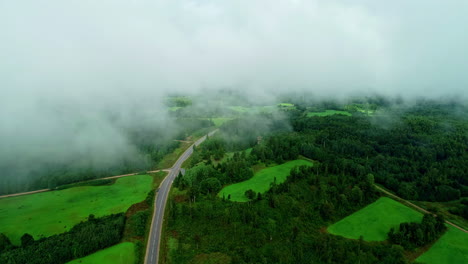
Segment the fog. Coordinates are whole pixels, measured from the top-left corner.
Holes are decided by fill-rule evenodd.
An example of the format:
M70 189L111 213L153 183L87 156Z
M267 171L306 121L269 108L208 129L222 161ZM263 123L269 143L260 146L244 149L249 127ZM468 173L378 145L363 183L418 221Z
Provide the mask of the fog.
M116 117L119 124L134 125L145 123L154 126L166 126L168 121L162 100L169 93L195 94L208 93L220 89L231 89L246 92L252 101L271 99L286 92L307 92L319 97L341 98L356 94L377 94L410 98L423 96L431 98L448 97L466 98L468 83L468 36L466 32L468 2L460 0L412 1L399 0L388 2L345 0L210 1L194 0L125 1L113 0L92 1L24 0L25 1L0 1L0 165L15 163L23 166L49 159L63 159L65 163L78 155L92 154L94 160L109 160L121 155L135 156L134 150L116 125L108 120L109 115Z

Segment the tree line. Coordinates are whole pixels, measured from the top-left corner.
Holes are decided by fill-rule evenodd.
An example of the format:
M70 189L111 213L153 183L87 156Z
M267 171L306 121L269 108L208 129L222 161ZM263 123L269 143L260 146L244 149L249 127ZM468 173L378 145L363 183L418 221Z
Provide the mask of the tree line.
M21 246L16 246L12 245L8 238L4 234L0 234L0 263L10 264L21 263L41 264L58 263L65 263L72 260L86 256L94 252L116 244L121 240L125 222L125 217L123 213L96 218L92 215L88 216L88 221L82 222L74 226L70 231L44 238L35 241L31 235L25 233L21 238Z

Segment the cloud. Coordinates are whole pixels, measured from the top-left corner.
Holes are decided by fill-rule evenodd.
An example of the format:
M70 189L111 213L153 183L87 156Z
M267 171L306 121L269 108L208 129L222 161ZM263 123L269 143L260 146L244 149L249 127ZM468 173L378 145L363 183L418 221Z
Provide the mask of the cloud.
M456 0L438 1L408 1L398 0L384 3L375 1L299 0L256 1L170 0L148 1L104 0L100 1L82 0L61 1L57 0L1 1L0 6L0 147L0 159L12 162L11 157L24 156L29 150L35 158L46 148L60 156L64 144L69 145L68 150L77 155L84 149L91 149L99 155L131 148L118 128L107 120L110 111L120 117L123 123L142 122L152 115L165 121L162 99L165 94L176 92L194 94L222 88L229 88L245 91L256 99L292 91L308 91L318 96L344 96L358 92L413 97L466 96L468 62L467 57L468 35L466 31L468 3ZM154 126L163 123L152 120ZM84 124L77 130L77 124Z

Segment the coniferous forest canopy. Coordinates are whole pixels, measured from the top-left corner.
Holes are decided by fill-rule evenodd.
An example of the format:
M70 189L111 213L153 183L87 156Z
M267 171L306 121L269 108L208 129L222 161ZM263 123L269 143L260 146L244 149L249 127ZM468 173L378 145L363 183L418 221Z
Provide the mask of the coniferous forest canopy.
M220 131L195 148L195 152L185 164L186 172L175 179L172 194L167 203L167 221L165 225L160 263L233 263L410 263L421 254L420 248L429 247L445 234L444 217L427 214L420 223L406 222L388 231L387 240L370 242L363 239L349 239L327 233L327 227L377 200L381 195L374 185L380 185L405 199L438 203L450 202L449 213L468 220L468 187L467 178L468 122L466 105L452 101L421 100L410 104L382 97L354 98L347 102L333 101L310 101L290 95L282 99L295 107L277 107L238 116L233 110L212 110L211 115L222 115L226 120L220 127ZM153 191L147 197L143 207L127 215L120 214L101 218L89 217L89 221L78 224L68 232L35 240L28 234L24 234L19 245L13 245L7 236L0 234L0 260L6 263L21 263L34 253L36 263L64 263L130 239L136 239L139 252L138 262L144 256L141 242L147 234L151 214L147 209L152 203ZM114 170L103 168L52 167L56 174L48 170L38 172L49 185L32 184L28 188L50 187L50 177L55 177L56 185L74 183L81 180L150 169L181 144L173 139L182 139L199 132L215 129L212 118L202 118L189 99L178 100L171 117L183 123L174 137L161 139L156 130L134 127L127 134L142 155L137 160L147 165L127 168L128 163L118 163ZM259 170L297 159L311 160L311 165L292 168L284 182L272 181L267 192L244 191L248 202L233 202L230 196L218 195L223 187L253 178ZM57 189L73 187L111 184L108 179L61 186ZM326 111L334 114L321 116L308 114ZM124 236L124 225L129 225L130 233ZM244 104L245 110L260 106ZM363 105L373 113L360 111ZM91 239L99 232L99 240Z
M399 229L389 231L387 242L366 242L362 240L352 240L327 234L325 227L377 200L378 195L373 182L381 185L406 199L439 202L451 201L457 204L451 212L467 219L467 202L468 142L466 108L458 104L424 100L412 105L396 105L386 101L374 103L378 108L386 110L379 115L371 116L355 112L352 116L336 115L321 117L306 117L303 112L307 105L296 104L298 109L285 112L283 122L269 122L268 133L256 131L250 120L242 119L227 123L221 127L221 132L199 147L191 163L192 168L184 175L180 175L173 184L177 189L169 205L168 237L177 239L177 245L168 248L163 263L203 263L207 259L215 259L222 263L377 263L405 263L409 261L405 256L417 248L428 245L440 237L446 230L443 217L424 216L422 223L401 223ZM245 193L251 202L241 203L229 201L230 197L220 197L216 195L223 186L248 179L253 176L252 167L279 164L302 157L314 160L314 167L300 167L292 170L285 183L278 184L272 183L271 189L265 193ZM222 159L224 152L241 150L251 147L251 152L240 151L227 159ZM342 108L337 105L331 106L327 103L316 108ZM258 136L265 137L258 143ZM280 124L290 123L291 127Z

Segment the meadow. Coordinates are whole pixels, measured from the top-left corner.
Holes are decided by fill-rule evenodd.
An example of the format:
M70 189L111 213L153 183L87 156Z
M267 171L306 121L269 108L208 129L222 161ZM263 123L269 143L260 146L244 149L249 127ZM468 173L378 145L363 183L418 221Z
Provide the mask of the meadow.
M22 196L4 198L0 199L0 233L4 233L14 244L19 245L21 236L25 233L31 234L35 239L65 232L78 223L87 219L91 213L98 217L115 213L124 212L133 204L143 201L153 186L153 177L148 175L136 175L117 179L114 184L110 185L96 186L83 186Z
M449 226L445 234L425 253L418 258L417 259L418 262L429 264L441 264L464 263L468 263L468 235L462 231L453 227Z
M322 112L309 112L307 113L307 117L320 116L320 117L327 116L335 115L339 114L349 116L353 115L352 114L346 111L332 110L326 110Z
M235 112L243 114L250 114L267 113L271 113L277 110L277 107L275 106L253 106L249 107L241 106L230 106L227 108Z
M312 162L305 160L293 160L295 161L290 161L283 164L263 169L255 173L251 179L241 182L224 187L219 193L218 196L227 198L230 194L230 200L238 202L246 202L250 200L245 196L245 192L250 189L256 192L264 193L270 189L270 184L276 180L277 184L284 182L289 175L291 169L296 166L307 165L312 166Z
M130 264L135 263L135 247L133 243L129 242L124 242L102 250L96 252L83 258L77 259L69 262L66 264L93 264L97 263L102 264Z
M397 228L401 222L421 222L423 215L420 213L396 201L386 197L381 197L378 200L362 209L346 217L334 224L328 227L328 232L335 235L339 235L347 238L358 239L362 236L365 241L383 241L387 239L387 234L392 227Z

